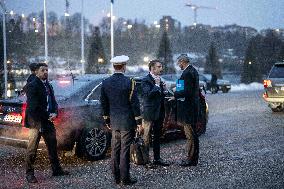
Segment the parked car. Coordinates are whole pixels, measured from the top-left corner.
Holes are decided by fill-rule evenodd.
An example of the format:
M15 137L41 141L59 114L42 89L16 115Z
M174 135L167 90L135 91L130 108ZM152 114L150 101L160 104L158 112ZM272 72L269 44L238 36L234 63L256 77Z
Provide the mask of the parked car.
M204 81L206 84L206 89L207 91L211 91L213 93L217 93L219 90L223 92L224 93L228 93L231 88L231 83L229 81L221 79L217 79L217 88L216 88L212 86L211 85L211 76L212 78L211 74L200 74L199 72L199 79L200 81Z
M109 149L111 136L110 131L104 125L101 113L101 107L99 99L101 88L101 83L104 78L108 77L108 75L86 75L73 78L63 78L51 81L55 92L55 95L59 105L59 116L54 122L56 130L58 145L59 150L69 151L74 150L79 157L85 157L90 160L98 160L103 158ZM22 147L26 147L28 142L28 129L24 127L24 121L26 105L26 95L21 95L14 98L0 100L0 142L8 145L12 145ZM165 121L163 127L163 131L162 138L172 137L173 136L183 136L183 130L182 126L176 123L175 108L176 107L175 102L165 100L165 106L166 110ZM141 78L136 78L139 96L141 97ZM40 146L46 147L41 140Z
M161 76L162 79L166 84L168 88L172 88L175 87L176 83L176 80L180 78L180 75L178 74L166 74ZM206 93L206 82L203 81L199 79L199 86L202 91L203 94Z
M284 110L284 62L277 62L279 63L275 63L273 67L271 69L268 76L263 82L265 91L263 95L263 99L267 102L269 107L270 107L273 112L277 112L282 111Z

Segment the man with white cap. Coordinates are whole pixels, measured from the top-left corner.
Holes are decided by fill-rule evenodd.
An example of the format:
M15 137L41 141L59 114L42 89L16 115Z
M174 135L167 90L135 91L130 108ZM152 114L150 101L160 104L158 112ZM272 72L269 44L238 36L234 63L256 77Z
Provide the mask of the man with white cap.
M112 150L111 155L111 163L112 171L116 184L129 185L133 184L137 182L137 180L130 177L129 168L130 170L130 146L132 142L134 135L136 127L141 127L142 119L140 112L140 105L137 94L134 80L132 80L128 77L124 76L126 68L126 63L129 59L129 57L124 55L113 57L110 61L113 65L115 71L113 75L106 79L102 82L101 97L100 99L103 111L103 115L106 125L110 125L112 132L112 137L111 146Z

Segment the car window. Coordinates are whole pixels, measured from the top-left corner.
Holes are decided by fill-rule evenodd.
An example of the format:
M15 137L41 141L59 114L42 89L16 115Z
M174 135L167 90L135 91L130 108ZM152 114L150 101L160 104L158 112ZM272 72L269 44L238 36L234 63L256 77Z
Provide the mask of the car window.
M102 83L101 83L95 87L87 97L88 100L99 100L100 99L101 91Z
M284 78L284 65L275 65L272 69L269 76L271 78Z
M56 97L56 99L60 100L61 99L65 99L70 97L74 94L80 91L83 87L88 85L91 82L87 81L83 81L73 80L75 81L69 80L56 80L49 82L52 84L54 91L54 93Z

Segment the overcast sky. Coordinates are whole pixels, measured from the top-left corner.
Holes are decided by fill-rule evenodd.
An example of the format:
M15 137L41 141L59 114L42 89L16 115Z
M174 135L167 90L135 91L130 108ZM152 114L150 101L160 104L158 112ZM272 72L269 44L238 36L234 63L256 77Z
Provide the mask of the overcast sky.
M250 26L259 30L267 28L284 28L284 0L191 0L193 1L185 0L114 0L114 16L133 19L145 20L148 25L160 19L164 15L169 15L181 22L182 25L192 25L193 21L193 12L191 8L185 6L185 3L191 2L193 4L201 6L217 7L217 10L199 9L198 12L197 22L214 26L222 26L232 24L237 24L243 26ZM97 25L103 16L107 15L110 10L110 0L84 0L84 14L91 23ZM13 10L19 14L23 13L27 14L31 12L37 12L43 9L43 0L6 0L6 4L8 11ZM48 11L55 11L60 16L64 15L65 7L65 0L46 0ZM81 0L69 0L70 4L70 13L81 12Z

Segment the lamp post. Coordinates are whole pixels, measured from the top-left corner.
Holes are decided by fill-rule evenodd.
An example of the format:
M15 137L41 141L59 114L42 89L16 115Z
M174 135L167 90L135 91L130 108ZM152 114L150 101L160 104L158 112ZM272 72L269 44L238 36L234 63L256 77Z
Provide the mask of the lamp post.
M111 9L110 13L111 25L111 58L113 58L114 54L114 43L113 28L113 6L114 0L111 0Z
M0 3L3 13L3 18L2 22L3 28L3 49L4 53L3 51L4 57L4 85L5 89L4 91L5 95L4 93L4 98L7 99L7 92L8 88L7 77L7 57L6 40L6 13L5 0L2 0Z
M45 63L48 63L48 48L47 33L47 20L46 5L46 0L44 0L44 28L45 42Z
M83 10L84 6L84 0L81 0L81 55L82 73L83 75L85 72L85 65L84 50L84 8Z

